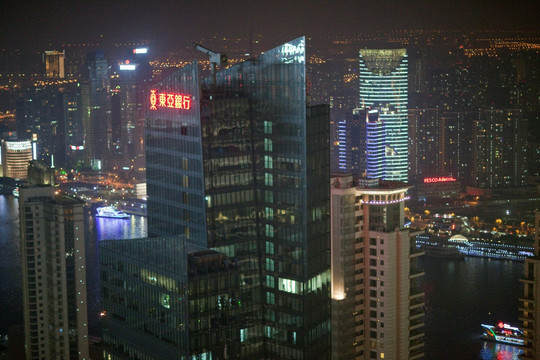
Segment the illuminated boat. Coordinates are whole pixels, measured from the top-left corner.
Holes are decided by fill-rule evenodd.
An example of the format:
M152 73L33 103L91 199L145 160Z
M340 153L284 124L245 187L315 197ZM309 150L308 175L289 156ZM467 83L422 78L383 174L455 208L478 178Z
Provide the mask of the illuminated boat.
M118 210L113 206L108 206L104 207L100 207L96 209L96 217L115 218L122 219L126 219L130 218L130 215L120 210Z
M514 345L524 345L523 332L519 328L511 326L500 321L496 326L492 325L481 324L484 330L482 337L483 339L488 340Z

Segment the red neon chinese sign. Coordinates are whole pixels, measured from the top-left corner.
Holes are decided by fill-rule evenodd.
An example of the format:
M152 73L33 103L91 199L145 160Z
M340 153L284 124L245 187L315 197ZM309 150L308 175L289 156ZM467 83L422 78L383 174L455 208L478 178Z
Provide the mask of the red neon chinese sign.
M187 95L170 93L158 93L157 90L151 90L150 97L150 110L158 110L158 108L167 108L187 110L191 109L191 96Z
M424 178L424 183L429 183L446 182L453 182L457 181L455 178L451 177L431 177L429 178Z

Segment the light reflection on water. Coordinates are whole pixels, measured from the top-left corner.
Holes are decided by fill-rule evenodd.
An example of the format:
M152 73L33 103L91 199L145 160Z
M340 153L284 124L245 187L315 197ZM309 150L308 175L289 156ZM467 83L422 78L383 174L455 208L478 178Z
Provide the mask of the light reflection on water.
M126 219L120 219L99 217L95 217L95 232L98 241L105 240L126 239L138 237L146 237L146 217L131 215L131 217Z
M520 355L523 351L516 347L511 345L483 341L483 346L480 355L480 360L518 360Z

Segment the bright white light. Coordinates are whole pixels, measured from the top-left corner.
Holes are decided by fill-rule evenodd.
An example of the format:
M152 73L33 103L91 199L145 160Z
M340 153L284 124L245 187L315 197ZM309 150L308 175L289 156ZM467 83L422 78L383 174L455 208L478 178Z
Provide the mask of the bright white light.
M120 70L129 70L131 71L136 70L136 65L134 64L120 64L119 67Z
M133 53L136 54L146 54L148 50L147 48L137 48L133 50Z

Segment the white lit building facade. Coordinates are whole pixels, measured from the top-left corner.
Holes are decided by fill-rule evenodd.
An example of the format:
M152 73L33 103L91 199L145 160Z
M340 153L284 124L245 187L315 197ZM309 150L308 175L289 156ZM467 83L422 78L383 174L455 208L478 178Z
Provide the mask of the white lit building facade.
M46 77L51 78L65 78L65 51L59 52L61 51L52 50L54 51L45 51L44 56L45 67L46 73Z
M334 175L331 180L331 222L332 332L332 359L394 359L420 359L424 357L424 294L420 286L424 273L416 264L422 252L417 251L408 228L404 224L404 202L407 198L406 193L409 187L401 183L380 183L378 179L366 179L354 182L351 175Z
M408 116L407 112L408 100L408 59L406 49L362 49L359 53L359 101L360 107L378 111L384 130L384 153L377 161L383 163L383 179L388 180L407 181L408 177ZM370 175L368 170L367 177L374 178L376 175ZM366 139L368 144L370 140Z
M29 163L33 158L33 143L29 140L2 140L1 147L1 157L0 155L3 176L13 178L19 180L26 180L27 176Z

